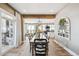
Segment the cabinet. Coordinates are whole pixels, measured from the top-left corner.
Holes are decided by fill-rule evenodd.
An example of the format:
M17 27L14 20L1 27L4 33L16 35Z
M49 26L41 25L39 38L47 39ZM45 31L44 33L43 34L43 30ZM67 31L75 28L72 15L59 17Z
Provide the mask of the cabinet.
M14 16L10 14L6 11L2 9L0 9L0 52L8 51L6 50L15 46L14 45L16 41L16 20L15 16Z

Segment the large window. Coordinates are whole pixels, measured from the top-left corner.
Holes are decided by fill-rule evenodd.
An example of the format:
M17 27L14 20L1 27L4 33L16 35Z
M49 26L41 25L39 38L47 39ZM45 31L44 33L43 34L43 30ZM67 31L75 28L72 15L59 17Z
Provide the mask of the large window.
M54 21L55 20L49 19L43 19L39 18L41 19L37 18L33 18L35 19L29 18L24 18L23 23L24 21L24 37L29 36L26 34L32 34L40 32L44 33L47 29L46 30L46 26L47 26L51 27L49 28L50 34L48 34L52 36L50 37L53 37L55 28Z
M37 30L42 32L46 31L46 26L48 25L50 27L50 31L54 31L54 27L56 27L52 24L49 23L45 24L47 23L43 24L41 23L39 26L38 23L25 23L25 29L26 33L35 33L36 31ZM38 28L37 29L37 27L38 27Z
M26 27L26 33L35 33L36 27L36 26L32 24L28 24L27 22Z

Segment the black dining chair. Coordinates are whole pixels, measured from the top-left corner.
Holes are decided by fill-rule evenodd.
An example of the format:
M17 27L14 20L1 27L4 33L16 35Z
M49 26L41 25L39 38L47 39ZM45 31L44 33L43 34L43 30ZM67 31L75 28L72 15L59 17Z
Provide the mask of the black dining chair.
M48 43L46 39L36 39L34 40L35 48L35 56L46 56L48 53L47 49L48 51Z

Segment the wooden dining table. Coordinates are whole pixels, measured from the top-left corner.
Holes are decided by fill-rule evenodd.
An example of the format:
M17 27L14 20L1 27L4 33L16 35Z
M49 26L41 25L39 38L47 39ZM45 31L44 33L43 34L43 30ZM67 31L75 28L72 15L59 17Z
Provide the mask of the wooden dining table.
M32 39L30 41L30 50L32 53L33 56L34 54L34 47L35 49L34 44L34 40L37 39L46 39L48 43L49 41L43 33L42 34L41 32L39 37L38 34L34 35Z

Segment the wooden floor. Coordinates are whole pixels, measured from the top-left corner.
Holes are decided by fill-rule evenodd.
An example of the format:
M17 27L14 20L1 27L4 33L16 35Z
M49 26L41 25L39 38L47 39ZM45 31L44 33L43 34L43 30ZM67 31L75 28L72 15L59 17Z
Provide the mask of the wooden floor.
M67 51L54 42L54 40L50 39L49 42L49 51L48 55L51 56L71 56Z
M32 53L31 55L29 44L27 39L26 42L21 46L17 48L12 49L3 55L4 56L32 56ZM71 56L68 52L61 47L52 40L54 39L50 39L49 42L49 49L48 56Z

